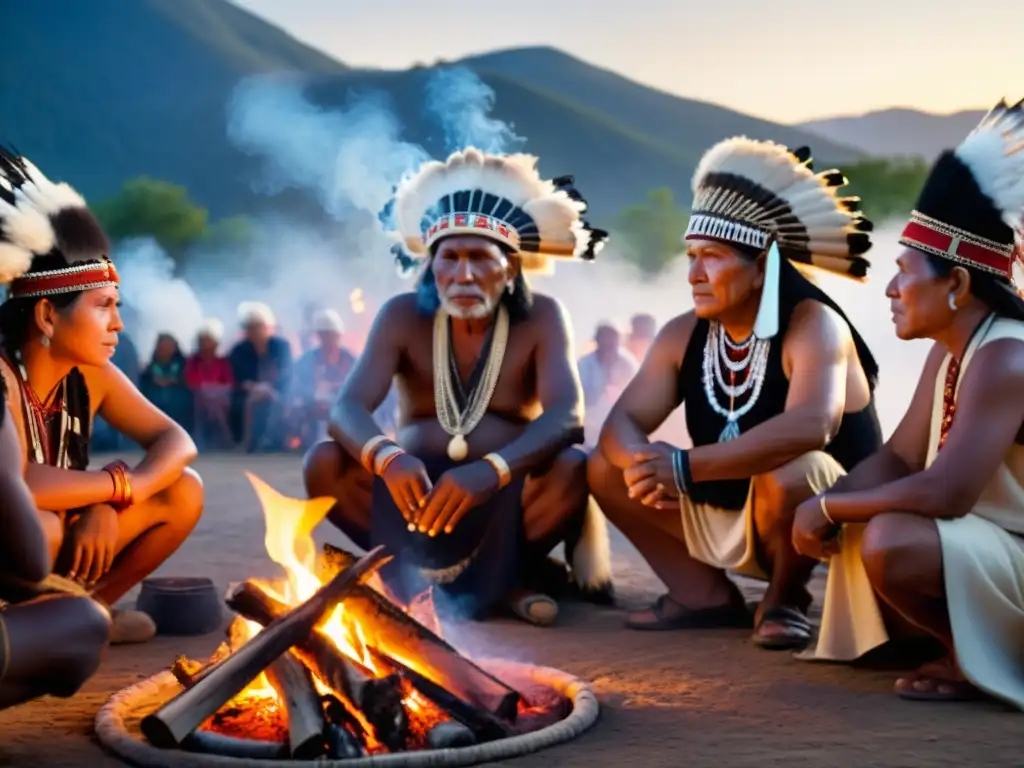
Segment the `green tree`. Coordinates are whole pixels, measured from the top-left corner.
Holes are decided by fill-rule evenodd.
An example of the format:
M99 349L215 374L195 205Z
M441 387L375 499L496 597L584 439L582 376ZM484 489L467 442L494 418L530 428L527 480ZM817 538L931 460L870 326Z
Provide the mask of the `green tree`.
M645 278L654 278L665 270L683 250L682 241L688 223L689 213L677 207L672 191L667 188L659 188L651 191L644 202L624 209L618 219L616 230L623 239L626 246L624 256L635 265Z
M853 164L842 169L851 184L842 190L842 194L861 196L863 212L873 221L879 224L892 217L905 217L912 209L928 175L929 166L924 160L917 158L896 159L872 158Z
M244 247L250 244L253 238L253 228L252 221L246 216L234 216L216 222L209 226L203 235L200 244L205 248L216 249L238 247Z
M201 240L208 231L208 211L190 200L186 188L148 177L137 177L124 183L119 193L96 206L96 213L111 238L117 240L135 237L153 237L177 262L187 249Z

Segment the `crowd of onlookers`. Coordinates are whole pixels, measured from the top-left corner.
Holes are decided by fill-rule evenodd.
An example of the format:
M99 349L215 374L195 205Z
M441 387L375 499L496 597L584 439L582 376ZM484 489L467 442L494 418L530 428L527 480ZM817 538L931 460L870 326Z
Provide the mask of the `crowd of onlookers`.
M329 407L357 358L345 345L345 329L340 315L332 309L316 310L303 334L289 340L278 334L276 320L270 308L260 302L241 305L239 338L226 341L223 324L213 319L203 325L187 349L169 332L158 335L151 359L143 365L131 335L131 323L126 321L113 362L139 386L144 395L190 432L202 449L224 450L237 449L253 452L301 451L325 436ZM96 424L94 438L98 450L115 450L123 447L106 424ZM392 392L375 415L385 429L393 429L396 402Z
M186 349L171 333L158 334L151 359L144 365L132 338L132 322L128 316L113 363L138 385L145 396L191 433L199 446L206 450L244 450L250 452L303 451L325 436L330 406L355 362L356 356L347 345L342 318L331 308L314 312L304 332L292 340L282 337L271 309L262 303L242 304L238 338L226 340L224 325L216 320L206 322ZM627 331L609 320L598 323L593 341L578 362L586 404L588 440L595 439L611 406L636 372L656 333L656 321L651 315L634 315ZM123 449L116 434L99 420L93 430L97 450ZM375 415L385 430L393 433L397 402L393 390Z

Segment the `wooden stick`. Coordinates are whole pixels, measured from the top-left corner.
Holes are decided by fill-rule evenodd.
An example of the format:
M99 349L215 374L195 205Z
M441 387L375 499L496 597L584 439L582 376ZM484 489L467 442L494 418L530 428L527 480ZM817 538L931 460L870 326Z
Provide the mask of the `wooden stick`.
M400 676L394 674L375 679L372 672L340 651L329 638L318 631L313 631L291 651L327 685L347 698L367 719L374 728L377 738L391 750L400 750L404 748L408 731L408 719L402 701L403 695ZM246 618L265 625L288 611L288 607L269 594L255 582L247 581L237 586L227 598L228 606Z
M361 585L350 592L344 603L346 614L362 626L368 644L392 658L415 661L416 667L424 676L464 701L514 723L518 713L519 693L463 656L459 651L399 608L374 589ZM325 545L316 565L320 579L328 578L354 560L354 556L331 545Z
M293 758L303 760L319 757L326 752L325 731L325 719L320 699L309 671L292 653L286 653L267 668L267 678L285 705L288 723L290 753Z
M329 582L308 600L273 622L262 632L222 662L211 672L142 720L141 729L146 738L157 747L165 748L179 746L185 738L240 691L286 651L309 634L327 611L338 603L350 589L387 561L382 547L378 547Z
M376 649L368 650L373 657L375 666L396 671L408 680L419 693L446 712L455 720L469 728L478 741L488 741L508 737L514 733L511 725L483 709L461 699L454 694L425 676L396 660L387 656Z

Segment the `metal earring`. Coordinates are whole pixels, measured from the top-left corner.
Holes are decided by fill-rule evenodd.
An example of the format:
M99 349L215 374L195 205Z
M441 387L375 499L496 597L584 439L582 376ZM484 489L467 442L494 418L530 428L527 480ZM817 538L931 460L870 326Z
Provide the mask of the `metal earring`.
M948 296L948 305L951 311L956 312L958 309L955 298L955 294L951 292Z
M44 347L49 347L51 342L49 336L45 335L40 338L40 344Z
M508 281L506 285L506 289L509 295L513 295L515 291L515 285L514 281Z

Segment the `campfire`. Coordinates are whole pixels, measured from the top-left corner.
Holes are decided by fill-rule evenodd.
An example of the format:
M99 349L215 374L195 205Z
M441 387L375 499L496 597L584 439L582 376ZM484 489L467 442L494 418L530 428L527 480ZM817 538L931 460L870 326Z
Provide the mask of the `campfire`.
M281 582L250 580L229 587L225 602L236 613L225 641L205 663L178 657L171 668L178 687L176 694L141 720L141 732L153 746L239 755L239 745L262 746L262 756L304 760L345 759L483 744L546 728L568 716L573 706L566 692L543 684L527 674L504 680L462 653L445 640L428 591L404 606L390 593L376 571L391 557L380 547L360 557L328 545L318 554L310 534L331 507L332 500L295 501L279 494L256 477L249 475L267 517L266 551L288 574Z

